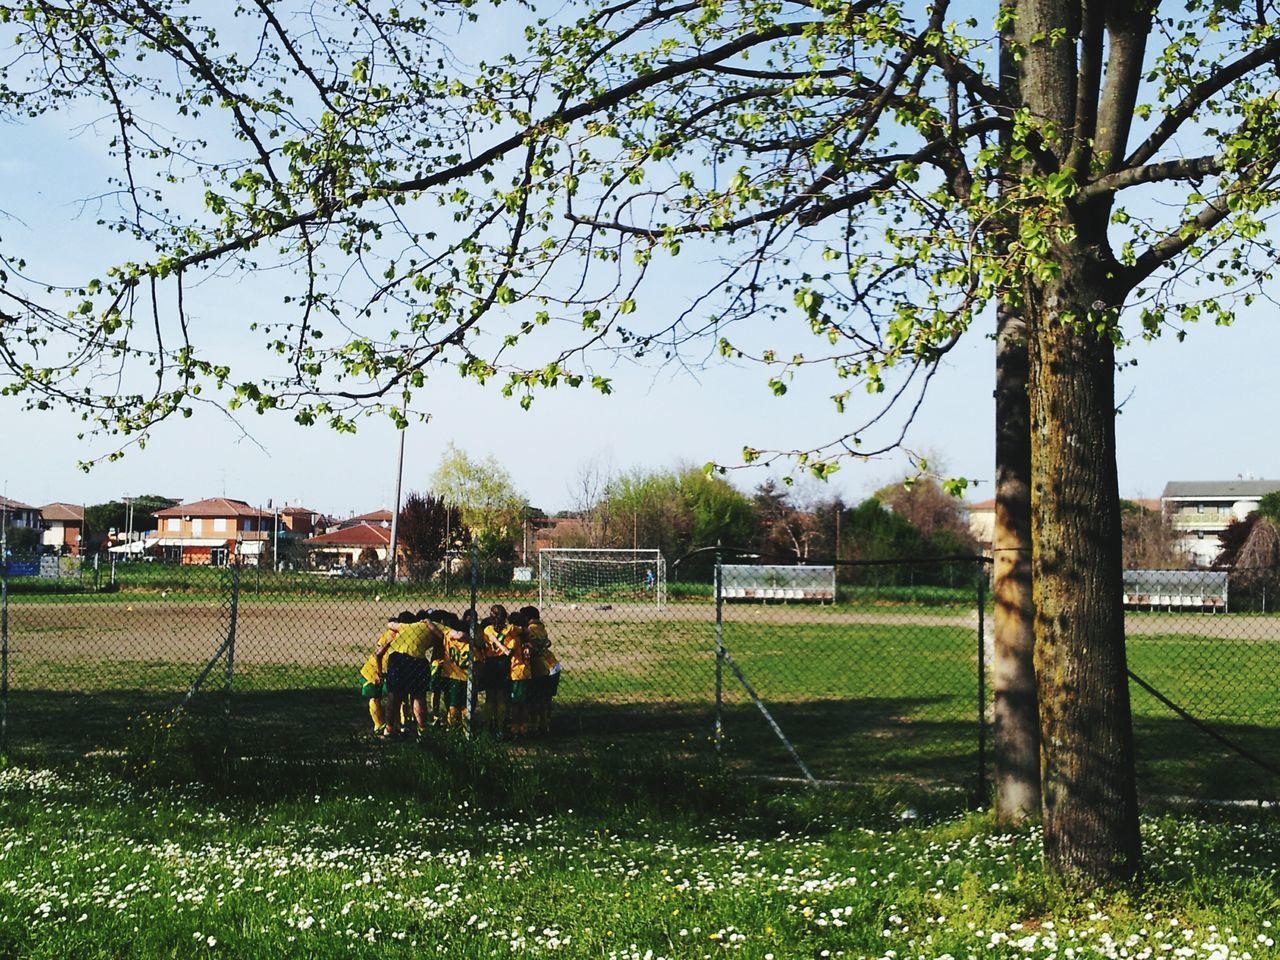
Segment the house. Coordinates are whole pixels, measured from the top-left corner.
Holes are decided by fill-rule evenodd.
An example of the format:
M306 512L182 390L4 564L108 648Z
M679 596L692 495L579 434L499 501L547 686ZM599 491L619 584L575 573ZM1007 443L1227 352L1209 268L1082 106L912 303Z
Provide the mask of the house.
M42 530L42 522L40 509L21 502L0 496L0 525L38 530Z
M1263 496L1280 491L1280 481L1238 478L1224 481L1172 481L1167 484L1161 498L1161 509L1173 527L1180 547L1197 566L1211 566L1220 550L1218 535L1234 520L1243 520L1255 509Z
M278 511L281 525L281 536L286 535L297 538L305 538L325 529L329 520L321 513L302 506L295 505L283 507Z
M80 556L84 530L84 510L83 506L59 502L55 502L40 507L44 528L42 541L45 548L57 553L73 556Z
M338 529L356 526L362 524L384 527L390 529L393 517L392 512L386 508L346 519L338 522Z
M185 503L152 513L158 523L158 529L149 534L145 542L147 552L174 563L221 566L233 561L255 561L270 553L276 518L274 513L253 507L243 501L222 497Z
M993 498L967 505L967 521L969 530L984 554L990 556L993 550L995 527L995 510L996 502Z
M373 550L380 562L385 563L390 553L390 529L373 523L364 522L343 526L336 530L309 538L303 544L310 553L312 566L319 568L338 566L353 568L358 564L362 553L367 549Z

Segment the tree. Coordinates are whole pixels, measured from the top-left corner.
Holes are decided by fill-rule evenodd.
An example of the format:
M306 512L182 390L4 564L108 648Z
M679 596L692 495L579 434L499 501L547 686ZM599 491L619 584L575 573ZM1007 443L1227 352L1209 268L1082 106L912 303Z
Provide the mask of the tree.
M115 530L122 539L130 528L132 520L132 530L139 535L158 527L153 514L158 511L178 504L180 500L152 494L131 498L129 502L119 500L86 506L85 511L86 540L95 548L101 545L111 530Z
M450 442L431 480L431 488L446 505L457 510L472 542L478 550L483 561L507 565L514 561L516 544L520 542L529 510L526 498L518 491L509 472L494 456L475 461Z
M978 555L979 547L969 530L958 499L944 491L940 483L931 476L911 477L908 481L888 485L875 493L875 498L895 513L908 521L920 534L923 540L933 542L941 536L952 546L954 553Z
M572 514L580 526L580 534L573 536L575 542L559 544L565 547L600 548L607 545L611 538L613 517L609 509L610 503L607 493L612 479L612 470L608 459L599 454L580 462L570 492L571 496Z
M531 401L534 389L568 383L612 389L583 356L592 344L678 359L710 337L720 355L765 367L769 389L782 394L793 377L830 365L838 378L833 402L858 411L860 427L816 450L743 451L752 463L788 454L825 477L843 454L870 455L902 439L871 440L887 406L902 405L908 422L940 358L988 307L999 308L1003 357L1026 351L1030 473L998 467L997 529L1020 530L1029 509L1046 863L1090 883L1131 877L1141 865L1123 637L1119 496L1115 478L1114 371L1117 344L1201 318L1229 320L1233 290L1248 300L1277 257L1264 229L1280 154L1273 3L1002 0L971 20L942 0L918 11L883 0L575 5L528 26L524 47L463 76L434 47L440 22L361 4L315 11L298 46L266 0L243 5L230 31L175 3L55 5L41 1L5 9L16 52L0 107L39 115L80 96L109 106L123 211L104 218L150 253L77 285L69 310L10 271L0 353L12 374L4 389L40 404L67 403L126 439L208 400L345 428L371 402L402 423L402 402L442 362ZM279 368L243 374L191 342L188 318L198 276L271 265L300 265L291 318L261 326ZM643 309L645 295L680 273L670 262L686 248L724 265L684 310ZM97 357L149 371L99 389ZM546 330L582 329L582 340L536 340ZM1179 143L1205 143L1203 155L1183 155ZM445 205L452 225L422 212ZM153 96L158 75L176 79Z
M407 568L406 573L411 580L427 581L439 571L449 551L460 549L468 543L469 535L459 507L447 505L441 497L411 491L406 497L398 517L398 542L406 554Z
M1177 534L1168 518L1159 510L1151 510L1141 504L1128 500L1122 500L1120 505L1122 530L1123 564L1126 569L1179 569L1187 566L1187 556L1179 546Z
M755 533L755 517L751 500L721 477L708 475L700 468L682 465L672 469L648 470L636 469L616 477L609 483L600 509L612 518L607 546L619 548L659 549L670 562L680 559L693 550L722 544L727 547L741 547L751 543ZM694 559L682 565L679 574L680 578L703 579L710 577L713 561L709 556Z

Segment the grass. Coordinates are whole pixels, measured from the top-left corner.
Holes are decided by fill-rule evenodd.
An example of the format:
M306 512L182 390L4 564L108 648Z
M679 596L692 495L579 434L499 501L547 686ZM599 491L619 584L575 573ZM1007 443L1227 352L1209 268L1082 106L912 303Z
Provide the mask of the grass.
M1268 960L1278 956L1280 827L1274 818L1165 817L1143 821L1148 872L1142 887L1079 896L1047 879L1040 868L1038 831L998 829L985 815L964 813L957 799L907 790L784 791L730 778L712 769L616 752L531 758L490 744L439 735L422 744L352 745L344 763L266 764L240 760L200 724L180 724L140 730L127 755L60 770L13 766L0 772L0 955L35 958L149 958L161 956L454 957L546 956L622 958L943 958L1203 957L1207 960Z
M729 605L724 611L722 642L814 776L844 782L943 785L976 802L981 800L976 620L969 609L867 604L820 607ZM171 710L225 637L229 613L217 599L158 591L135 604L87 602L11 608L7 744L26 761L39 765L45 753L62 757L119 749L133 716ZM559 703L557 752L614 748L688 758L713 754L716 664L714 611L704 599L659 612L632 608L556 610L549 620L555 645L567 669ZM433 605L432 597L315 596L242 593L231 711L233 730L251 750L281 757L338 755L369 722L356 691L355 673L390 609ZM1134 634L1129 643L1130 663L1139 675L1219 732L1280 768L1280 705L1273 693L1280 676L1280 643L1234 638ZM1136 686L1132 692L1141 790L1146 798L1274 799L1280 796L1280 777L1249 763ZM726 661L723 665L721 757L738 773L773 777L800 775L791 755ZM209 717L224 715L224 667L215 666L198 701ZM1187 626L1229 624L1227 618L1186 617Z

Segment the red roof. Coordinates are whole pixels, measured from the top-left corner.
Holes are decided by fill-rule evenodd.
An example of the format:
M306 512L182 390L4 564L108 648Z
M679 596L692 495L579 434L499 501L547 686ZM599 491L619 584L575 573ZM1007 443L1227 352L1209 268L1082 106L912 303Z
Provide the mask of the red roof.
M84 523L84 510L83 506L59 502L54 502L40 508L43 517L46 521L71 522Z
M9 511L35 511L39 509L29 505L18 501L12 500L4 496L0 496L0 506Z
M967 509L971 512L975 512L994 511L996 503L995 498L968 504Z
M307 546L379 547L390 547L390 531L386 528L367 523L359 523L336 531L315 536L304 541Z
M342 522L351 524L362 523L381 523L390 524L392 520L392 512L386 508L376 511L353 517L348 520Z
M154 512L152 516L159 518L187 517L200 518L238 517L264 518L273 517L272 513L255 508L243 501L226 498L210 498L179 505Z

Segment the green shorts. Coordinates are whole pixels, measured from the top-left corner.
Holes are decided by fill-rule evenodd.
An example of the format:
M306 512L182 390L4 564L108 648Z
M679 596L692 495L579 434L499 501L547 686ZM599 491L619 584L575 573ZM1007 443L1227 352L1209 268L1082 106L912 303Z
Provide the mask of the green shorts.
M447 690L448 679L444 674L442 666L442 662L434 662L432 666L432 671L429 686L430 692L434 694L444 694Z
M366 699L380 699L386 695L386 690L385 681L376 683L367 681L362 678L361 691L361 696Z
M525 703L534 699L534 691L535 681L531 680L513 680L511 683L511 701L515 703Z
M465 709L467 705L467 688L468 684L466 680L446 679L444 692L444 703L447 708Z

